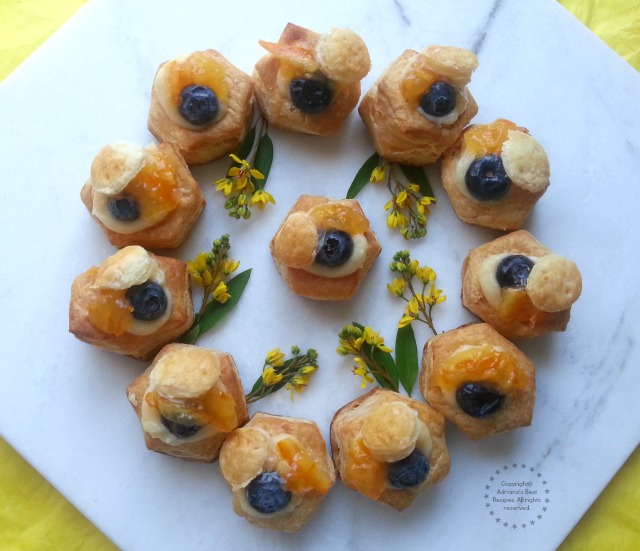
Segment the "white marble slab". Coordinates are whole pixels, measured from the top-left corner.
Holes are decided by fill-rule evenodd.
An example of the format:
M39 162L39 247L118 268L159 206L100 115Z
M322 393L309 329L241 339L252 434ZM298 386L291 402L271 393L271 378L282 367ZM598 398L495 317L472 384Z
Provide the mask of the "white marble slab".
M94 0L0 86L0 150L2 154L0 301L4 307L0 340L4 358L0 372L0 433L122 549L374 549L393 548L555 549L640 441L638 317L638 167L640 163L640 76L554 2L479 1L299 2L123 2ZM478 123L504 116L526 126L547 149L552 164L552 185L525 226L547 246L575 260L582 269L585 287L567 332L524 343L523 348L538 363L538 397L532 427L479 443L467 440L451 425L447 432L452 460L451 474L402 514L368 501L338 484L301 535L286 535L257 530L232 512L229 493L215 465L196 465L148 452L123 389L142 370L140 363L100 352L75 340L66 330L69 287L74 276L112 253L111 247L86 212L78 197L92 158L102 145L115 140L150 141L146 120L150 86L158 63L179 53L213 46L248 73L262 53L257 39L275 40L288 20L320 31L347 25L362 35L369 47L374 67L364 83L365 90L402 50L438 43L476 48L481 62L470 87L480 106ZM265 352L276 346L317 347L322 368L309 389L292 403L287 395L271 397L252 409L315 419L327 437L332 412L361 393L347 362L335 355L336 332L352 318L377 327L391 343L402 307L385 290L392 252L410 245L414 257L436 269L449 299L436 315L439 329L453 328L472 319L459 304L461 262L468 250L498 234L466 226L455 217L434 169L429 170L438 198L426 240L408 244L385 228L383 189L366 189L360 199L383 245L383 252L356 299L346 304L319 304L292 296L277 275L266 246L285 213L300 192L342 197L359 165L372 152L363 126L355 113L340 133L328 139L272 131L277 153L268 186L279 202L247 225L230 220L209 183L223 175L227 161L194 170L209 202L204 215L178 256L185 259L208 247L211 239L227 231L232 237L234 255L255 272L237 311L201 343L233 352L247 389L259 373ZM502 526L485 506L485 487L526 476L550 501L540 517L515 516L516 528ZM428 334L417 332L422 345Z

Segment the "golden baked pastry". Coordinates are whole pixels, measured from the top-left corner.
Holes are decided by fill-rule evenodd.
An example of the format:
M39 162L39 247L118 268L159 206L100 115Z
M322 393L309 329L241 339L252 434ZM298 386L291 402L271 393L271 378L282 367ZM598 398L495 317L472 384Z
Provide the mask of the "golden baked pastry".
M256 526L289 532L296 532L306 523L320 505L326 494L335 482L335 472L323 438L316 424L309 420L256 413L247 424L231 433L223 445L220 455L220 469L233 494L233 507L235 512Z
M360 80L368 74L371 66L367 47L357 34L347 29L335 29L322 35L288 22L277 43L258 41L269 53L257 62L253 74L255 96L263 115L270 124L288 130L324 136L335 133L360 100Z
M189 165L203 164L220 158L236 150L250 127L253 111L252 81L249 76L235 67L216 50L195 51L187 56L181 56L162 64L156 73L151 93L151 102L148 120L149 131L161 142L168 142L176 147Z
M440 412L472 439L478 439L530 425L535 401L535 364L512 343L495 331L489 324L475 323L439 334L428 341L424 348L419 383L421 392L431 406Z
M492 123L485 125L472 125L466 128L458 142L443 155L441 167L442 182L457 215L464 222L481 226L505 230L519 229L540 197L544 194L549 184L550 169L548 157L541 145L524 129L505 119L498 119Z
M270 246L271 253L279 272L294 293L314 300L346 300L353 297L362 281L381 251L381 247L358 202L354 199L332 200L325 197L303 195L295 203L272 240Z
M151 357L163 346L173 341L191 326L193 319L193 307L185 262L170 258L157 256L138 246L129 246L122 249L107 259L99 266L95 266L76 277L72 285L69 312L69 330L80 340L106 350L143 359Z
M467 86L478 63L476 56L470 51L460 48L444 46L429 46L420 53L408 49L397 59L391 63L364 97L359 107L359 113L367 128L375 149L384 159L406 165L422 165L434 163L444 151L454 144L465 127L477 112L478 107Z
M222 445L228 434L248 421L247 407L241 382L232 356L227 353L184 344L169 344L162 348L150 366L127 387L127 396L141 423L146 445L149 450L193 461L211 462L217 459Z
M444 436L445 419L442 415L427 404L408 398L390 390L375 388L368 393L344 406L334 415L331 425L331 443L333 458L337 472L345 485L374 500L385 503L398 510L406 509L421 492L445 477L449 471L449 455Z
M81 199L100 226L112 245L119 248L130 245L139 245L148 249L173 248L180 246L197 220L205 205L205 201L199 186L192 176L182 157L171 144L151 144L144 147L122 141L103 147L92 162L91 176L81 190Z
M534 337L549 331L564 331L569 320L571 306L580 297L582 286L581 274L574 262L553 253L539 242L528 232L520 230L498 238L488 243L471 250L463 263L462 272L462 300L463 306L492 326L501 334L512 339Z

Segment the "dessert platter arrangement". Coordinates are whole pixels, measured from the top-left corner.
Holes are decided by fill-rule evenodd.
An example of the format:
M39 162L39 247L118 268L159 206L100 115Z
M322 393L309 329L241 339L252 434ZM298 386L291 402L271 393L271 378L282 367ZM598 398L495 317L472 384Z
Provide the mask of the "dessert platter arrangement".
M474 79L483 73L485 35L469 43L403 41L396 35L385 67L374 58L373 33L361 34L346 25L304 26L285 18L255 37L245 30L243 39L261 48L252 67L234 64L235 50L214 34L204 47L159 58L153 72L136 71L134 107L102 108L75 173L85 173L72 197L76 239L68 279L68 307L54 316L69 323L64 347L73 350L73 365L55 362L58 373L73 372L82 394L66 406L76 430L90 430L88 457L99 457L91 483L82 490L115 515L105 524L121 523L124 542L133 541L136 521L162 525L156 536L160 547L182 541L188 549L216 537L231 547L260 542L279 548L336 545L355 549L386 535L404 541L447 542L446 511L464 525L478 525L484 542L529 538L551 545L571 527L571 516L561 510L569 497L562 460L552 468L548 455L567 453L556 426L567 411L556 404L563 396L577 405L593 401L587 385L575 394L570 383L577 376L602 385L603 375L585 374L584 353L573 349L591 308L582 306L584 248L561 233L579 220L577 211L547 204L556 185L554 162L564 152L551 150L537 132L545 127L536 108L500 111L504 92L486 86L474 96ZM547 503L542 514L496 525L487 480L511 466L539 475ZM563 526L552 537L536 531L535 522L554 524L554 506ZM555 213L559 236L538 223L545 208ZM46 393L53 396L66 379L61 375ZM498 13L486 12L485 34ZM566 420L570 428L583 422L578 416ZM118 136L118 117L129 119ZM623 354L613 340L611 356ZM77 441L60 431L63 443ZM45 396L36 406L47 411Z

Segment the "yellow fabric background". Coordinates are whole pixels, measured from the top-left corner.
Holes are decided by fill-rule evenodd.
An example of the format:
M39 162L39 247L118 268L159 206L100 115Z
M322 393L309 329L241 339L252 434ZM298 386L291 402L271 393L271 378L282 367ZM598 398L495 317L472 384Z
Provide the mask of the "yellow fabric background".
M116 547L70 504L1 438L0 441L0 551L112 551ZM561 546L561 551L596 551L612 549L619 551L637 551L640 547L640 447L630 458ZM64 22L84 4L86 0L0 0L0 80L2 80ZM562 4L613 48L636 69L640 71L640 2L626 0L559 0Z

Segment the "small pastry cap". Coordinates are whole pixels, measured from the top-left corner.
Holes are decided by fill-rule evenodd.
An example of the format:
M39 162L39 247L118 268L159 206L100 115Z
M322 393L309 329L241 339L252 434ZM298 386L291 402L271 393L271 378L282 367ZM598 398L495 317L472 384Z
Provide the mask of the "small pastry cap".
M262 430L249 427L237 429L230 434L223 445L219 458L221 474L230 485L233 492L245 486L262 472L269 455L270 447L270 437Z
M146 162L147 156L145 149L135 144L124 142L118 142L107 145L100 150L94 159L91 168L91 182L94 189L99 192L109 195L114 195L121 192L140 171Z
M553 254L541 257L534 265L529 275L526 287L527 293L533 305L538 309L545 312L557 312L568 309L579 298L582 288L582 281L581 274L575 263L564 257Z
M194 346L187 345L173 347L170 352L162 356L157 362L150 374L149 379L157 392L167 398L182 399L195 398L204 394L214 386L220 377L221 366L218 356L215 352Z
M370 413L362 427L362 438L364 444L378 461L391 462L400 460L408 456L414 448L420 431L417 412L403 402L388 402L376 406Z
M506 173L516 186L532 193L537 193L544 190L549 185L550 169L549 160L543 147L531 136L525 132L509 130L507 140L503 143L501 156Z
M469 50L456 47L432 45L425 48L422 53L424 57L423 63L426 67L439 74L450 79L453 83L459 86L465 86L470 81L473 71L477 68L479 63L475 54Z
M274 254L282 263L289 267L296 268L303 268L314 264L318 242L318 230L311 216L306 212L299 211L291 214L287 217L275 238L275 247Z
M120 250L106 260L99 268L94 285L99 288L118 289L120 290L127 289L134 285L138 285L158 276L161 272L157 263L149 254L145 249L139 246L129 246Z
M322 71L329 79L347 82L357 82L366 76L370 71L371 63L367 46L359 35L348 29L338 28L320 37L316 50L316 58Z

